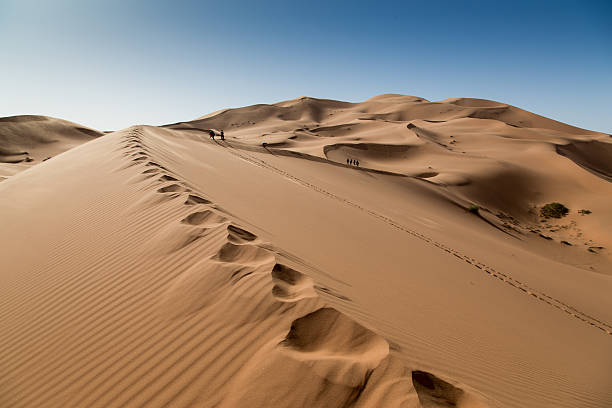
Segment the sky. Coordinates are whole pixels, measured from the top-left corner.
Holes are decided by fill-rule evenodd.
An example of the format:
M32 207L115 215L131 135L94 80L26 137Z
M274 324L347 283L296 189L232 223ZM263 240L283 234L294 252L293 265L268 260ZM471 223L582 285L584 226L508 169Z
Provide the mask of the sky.
M588 129L612 133L612 1L490 1L384 1L300 1L80 0L0 0L0 115L39 114L62 118L101 130L116 130L136 124L157 125L189 120L223 108L275 102L305 96L359 102L384 92L414 95L433 101L454 97L471 97L489 99L511 104L548 117Z

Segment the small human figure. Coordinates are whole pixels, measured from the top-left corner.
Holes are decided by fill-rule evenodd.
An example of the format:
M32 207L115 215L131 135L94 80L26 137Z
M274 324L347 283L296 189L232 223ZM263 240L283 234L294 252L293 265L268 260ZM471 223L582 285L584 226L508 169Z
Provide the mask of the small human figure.
M210 138L214 140L215 134L216 133L212 130L210 130L209 133Z
M348 166L350 164L350 160L348 158L346 160Z
M349 165L352 165L353 163L353 159L350 159L349 161Z
M224 132L222 129L220 132L220 136L221 140L224 140Z
M359 166L359 162L357 159L355 162L356 166Z

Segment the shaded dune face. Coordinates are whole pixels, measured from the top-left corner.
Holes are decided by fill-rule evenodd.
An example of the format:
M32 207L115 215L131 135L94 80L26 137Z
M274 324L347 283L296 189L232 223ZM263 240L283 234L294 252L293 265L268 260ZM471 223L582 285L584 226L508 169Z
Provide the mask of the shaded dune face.
M585 142L577 141L562 145L555 145L557 153L569 159L586 170L599 177L608 181L612 181L612 144L595 141L591 141Z

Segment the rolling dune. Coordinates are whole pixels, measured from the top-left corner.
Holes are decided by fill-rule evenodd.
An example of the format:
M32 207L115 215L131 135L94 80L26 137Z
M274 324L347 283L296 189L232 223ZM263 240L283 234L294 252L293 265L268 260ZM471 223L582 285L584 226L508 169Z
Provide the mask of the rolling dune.
M50 117L30 115L22 115L0 118L0 181L5 179L36 164L47 160L56 155L102 135L101 132L67 121Z
M604 407L612 406L612 281L610 185L606 166L610 135L578 129L498 102L468 99L433 102L405 95L381 95L358 104L304 97L276 104L224 110L192 121L160 127L136 126L88 141L0 183L1 258L0 315L0 406L13 407ZM570 214L558 220L540 217L539 208L552 200L568 205ZM208 129L225 129L226 141L209 139Z

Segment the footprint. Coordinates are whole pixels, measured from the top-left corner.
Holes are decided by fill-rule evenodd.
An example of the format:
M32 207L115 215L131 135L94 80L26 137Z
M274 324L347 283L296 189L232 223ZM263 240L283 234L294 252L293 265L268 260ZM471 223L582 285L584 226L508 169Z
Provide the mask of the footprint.
M182 192L189 191L189 190L183 187L178 184L172 184L165 187L163 187L157 190L157 192L162 193L169 193Z
M245 230L234 225L230 224L227 228L228 232L228 240L233 243L238 244L242 244L256 240L257 236L248 231Z
M303 362L321 377L331 382L351 387L359 387L366 383L368 375L389 354L389 345L382 337L355 322L343 314L332 308L322 308L294 321L289 332L284 340L279 344L290 357Z
M189 195L186 201L185 200L185 205L208 204L211 204L211 201L195 195Z
M167 175L163 175L163 176L159 178L159 181L177 181L179 180L171 176Z
M271 274L272 274L273 279L280 281L293 286L303 281L307 276L287 266L277 263L274 267Z
M149 161L150 162L146 163L146 166L152 166L160 168L165 170L167 169L163 166L155 162Z
M316 297L317 295L314 289L313 282L311 278L287 266L277 263L274 267L271 273L274 285L272 293L277 299L284 302L291 301L296 301L305 298L309 298Z
M197 226L203 225L210 226L215 226L223 223L227 221L227 219L209 210L205 210L203 211L195 212L190 214L181 221L182 223Z
M252 245L236 245L230 242L229 242L222 246L216 255L212 259L217 260L222 262L235 263L244 265L249 264L253 264L260 265L271 260L272 254L268 251L262 248Z
M463 397L464 391L441 379L426 371L412 371L412 378L413 384L423 408L438 408L455 407L461 398Z

